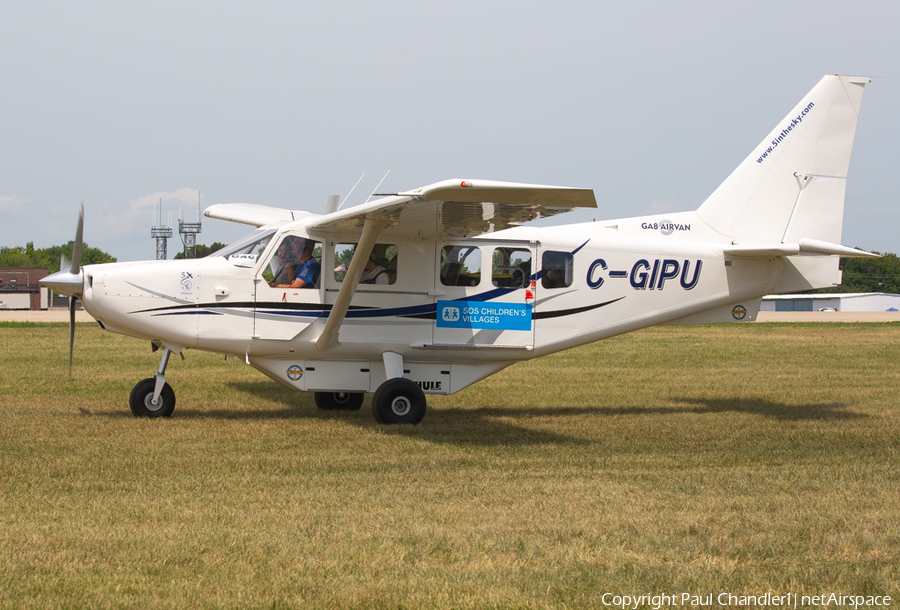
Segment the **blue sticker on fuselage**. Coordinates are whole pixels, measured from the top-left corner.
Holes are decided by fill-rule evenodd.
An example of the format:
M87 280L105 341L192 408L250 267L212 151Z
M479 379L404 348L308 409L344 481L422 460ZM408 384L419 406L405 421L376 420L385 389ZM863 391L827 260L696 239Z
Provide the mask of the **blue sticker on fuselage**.
M530 331L532 326L532 306L524 304L483 302L477 301L437 301L437 311L436 326L440 328L458 328Z

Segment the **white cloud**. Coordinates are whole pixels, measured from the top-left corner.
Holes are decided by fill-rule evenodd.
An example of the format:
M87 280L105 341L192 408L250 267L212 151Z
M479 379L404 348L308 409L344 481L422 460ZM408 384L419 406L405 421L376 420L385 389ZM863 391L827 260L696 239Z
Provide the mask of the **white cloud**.
M179 202L192 205L197 203L199 191L195 189L184 187L171 192L158 191L152 194L140 197L129 202L129 208L132 210L137 210L157 205L161 199L165 206L170 206L174 202Z
M150 226L157 221L155 206L162 200L162 224L176 224L177 210L182 209L187 220L193 222L196 216L196 207L198 199L198 190L185 187L169 192L161 191L138 197L129 202L126 206L105 206L93 214L95 226L99 234L118 236L119 239L136 243L147 242L147 252L151 252Z
M668 213L676 211L676 207L672 201L656 200L650 204L646 211L646 215L654 215Z
M646 210L645 215L655 215L688 211L696 209L699 204L689 204L679 203L672 199L667 200L656 200L651 203Z
M27 197L21 197L17 195L0 195L0 213L18 212L24 204L30 201L31 199Z
M90 245L108 252L120 261L152 260L155 256L155 241L151 236L151 226L158 222L156 206L162 198L162 224L172 226L174 235L168 242L169 257L182 250L182 243L178 231L178 217L180 208L186 222L195 222L197 218L198 189L184 187L170 192L159 191L117 203L93 204L89 201L85 201L85 216L84 239ZM225 222L212 222L204 216L202 235L198 237L198 243L210 244L217 241L228 243L248 233L249 229L244 225ZM74 234L75 218L70 207L62 214L66 219L59 237L53 238L68 241ZM0 222L0 245L3 244L4 223ZM202 207L209 205L204 197Z

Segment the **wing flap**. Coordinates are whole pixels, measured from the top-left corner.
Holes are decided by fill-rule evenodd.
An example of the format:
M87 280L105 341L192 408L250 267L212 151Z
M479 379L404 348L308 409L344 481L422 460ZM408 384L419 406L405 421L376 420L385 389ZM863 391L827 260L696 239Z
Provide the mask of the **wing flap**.
M527 206L571 209L596 207L596 201L592 189L480 180L460 180L452 179L400 194L434 200L474 203L490 202L496 204L510 204L520 206Z

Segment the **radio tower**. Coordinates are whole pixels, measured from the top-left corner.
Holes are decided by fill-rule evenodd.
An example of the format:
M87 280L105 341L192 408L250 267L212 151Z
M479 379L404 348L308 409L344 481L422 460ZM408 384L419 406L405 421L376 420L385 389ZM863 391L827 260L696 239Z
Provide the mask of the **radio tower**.
M167 260L167 239L173 236L173 229L162 224L161 213L161 200L160 198L159 209L159 214L157 224L152 225L151 230L151 237L156 239L156 260Z
M200 214L200 193L198 190L198 221L195 223L188 223L179 218L179 229L184 247L184 259L195 258L196 235L201 232Z

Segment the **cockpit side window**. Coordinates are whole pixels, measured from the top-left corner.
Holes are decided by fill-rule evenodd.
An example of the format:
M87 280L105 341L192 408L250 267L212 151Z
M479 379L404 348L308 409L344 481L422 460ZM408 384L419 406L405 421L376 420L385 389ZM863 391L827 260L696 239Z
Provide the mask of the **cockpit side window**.
M262 274L264 279L273 287L308 288L318 288L320 277L322 248L319 242L299 236L289 235L284 237L275 249Z

